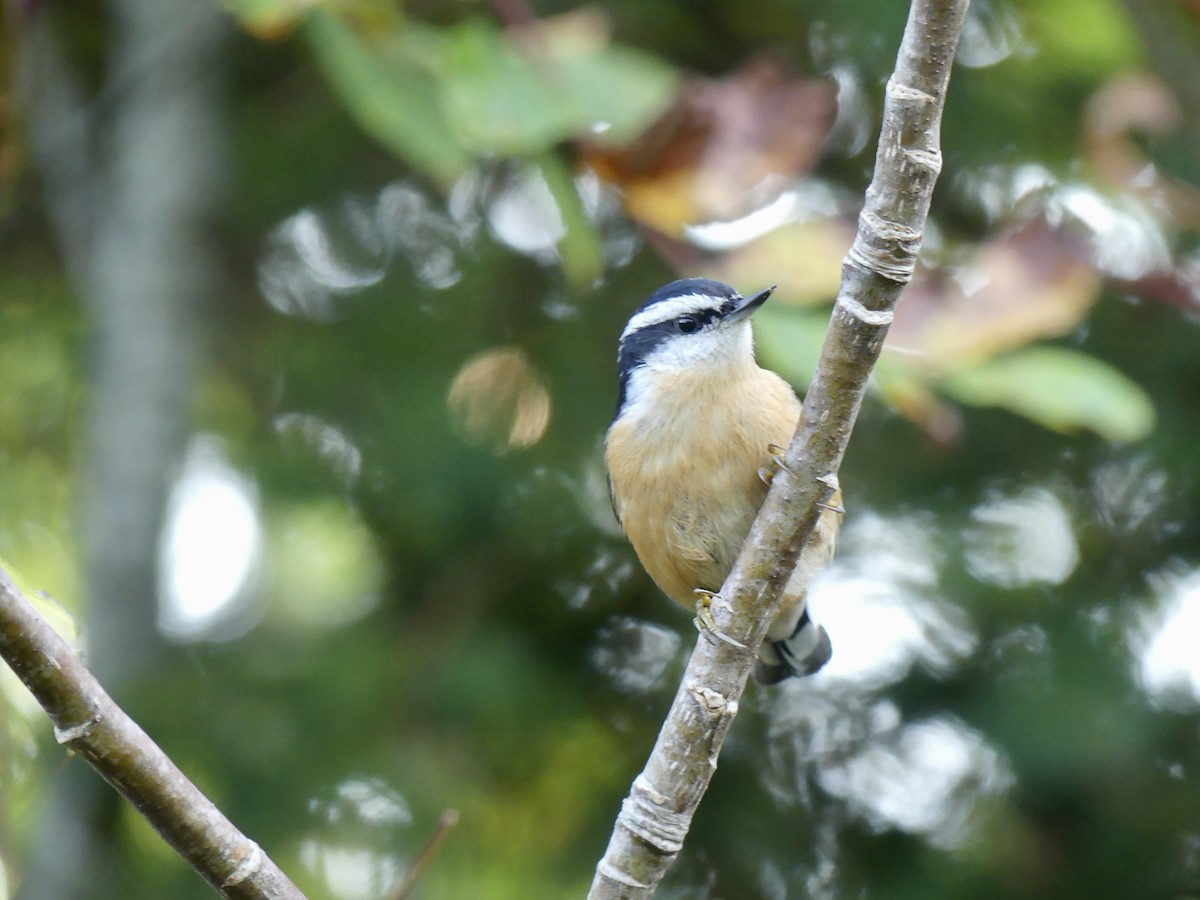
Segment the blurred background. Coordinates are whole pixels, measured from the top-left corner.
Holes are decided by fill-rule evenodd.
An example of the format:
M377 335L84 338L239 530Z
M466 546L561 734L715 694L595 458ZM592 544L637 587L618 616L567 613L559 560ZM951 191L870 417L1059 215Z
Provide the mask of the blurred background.
M461 815L413 892L419 899L583 897L627 786L646 758L695 635L688 617L659 596L617 530L608 506L600 445L615 403L615 341L627 316L655 287L683 273L720 277L745 292L781 285L756 322L760 358L803 389L813 366L873 160L881 103L907 10L894 0L810 0L399 3L371 0L113 0L106 3L9 0L4 24L0 145L0 555L78 643L100 678L164 749L313 898L382 899L410 868L446 808ZM748 692L686 847L660 894L667 898L1200 897L1200 6L1193 0L976 0L970 8L941 133L945 158L917 278L904 296L842 471L848 511L840 556L811 601L835 643L834 661L816 678ZM6 669L0 679L0 898L202 898L210 891L84 764L55 746L48 721Z

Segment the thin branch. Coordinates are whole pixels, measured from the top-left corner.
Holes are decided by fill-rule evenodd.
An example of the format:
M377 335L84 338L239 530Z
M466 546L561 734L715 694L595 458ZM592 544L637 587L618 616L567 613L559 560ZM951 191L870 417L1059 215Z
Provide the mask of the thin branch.
M407 900L416 885L449 833L459 823L459 812L454 809L446 809L442 814L431 835L417 855L401 882L389 896L387 900Z
M56 739L86 760L143 815L157 831L221 896L244 900L303 900L303 895L255 843L244 835L199 791L137 724L115 704L65 641L41 618L4 571L0 568L0 653L44 708L53 723Z
M699 639L649 760L622 805L607 850L598 864L589 899L649 898L681 848L696 809L715 770L719 751L737 710L755 654L778 607L781 592L800 551L815 527L820 507L837 487L837 474L874 365L891 322L896 301L914 271L934 185L941 166L939 136L944 97L968 0L914 0L892 78L888 82L874 179L868 188L856 238L843 264L843 279L815 377L806 394L801 422L786 456L786 469L777 476L736 563L711 610L716 627L745 646Z

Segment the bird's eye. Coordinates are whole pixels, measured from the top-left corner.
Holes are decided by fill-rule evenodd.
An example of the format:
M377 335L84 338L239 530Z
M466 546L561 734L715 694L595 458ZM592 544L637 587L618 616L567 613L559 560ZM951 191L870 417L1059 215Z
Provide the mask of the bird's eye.
M677 318L676 324L679 331L684 334L691 334L697 331L699 327L699 323L695 317L687 315Z

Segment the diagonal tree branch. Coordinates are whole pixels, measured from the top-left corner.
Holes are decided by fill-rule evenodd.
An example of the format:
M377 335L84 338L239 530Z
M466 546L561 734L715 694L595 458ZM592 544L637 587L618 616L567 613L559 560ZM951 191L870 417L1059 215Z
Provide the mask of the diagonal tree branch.
M814 379L806 395L800 424L786 456L786 468L776 478L735 565L711 611L717 629L746 646L699 639L649 760L623 803L607 849L596 870L589 900L650 897L682 846L694 814L714 772L720 748L736 712L755 655L779 603L781 592L801 549L813 532L820 510L837 485L837 474L872 371L893 316L895 304L914 270L934 185L941 166L939 135L944 98L968 0L913 0L893 76L888 82L875 173L860 216L858 232L843 265L843 279Z
M62 638L40 616L0 568L0 653L45 709L53 723L56 739L88 761L115 789L122 794L181 856L224 897L244 900L303 900L303 895L254 842L245 836L190 782L146 733L115 704Z

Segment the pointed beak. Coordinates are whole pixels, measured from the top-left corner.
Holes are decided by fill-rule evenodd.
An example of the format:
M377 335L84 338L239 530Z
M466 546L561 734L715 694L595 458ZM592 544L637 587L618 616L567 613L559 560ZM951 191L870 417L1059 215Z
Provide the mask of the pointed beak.
M722 315L722 325L732 324L747 318L766 302L777 286L773 285L767 289L747 298L732 302L731 308Z

